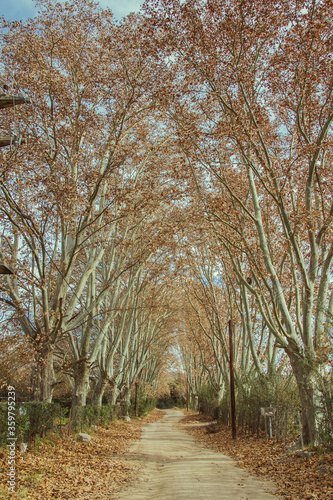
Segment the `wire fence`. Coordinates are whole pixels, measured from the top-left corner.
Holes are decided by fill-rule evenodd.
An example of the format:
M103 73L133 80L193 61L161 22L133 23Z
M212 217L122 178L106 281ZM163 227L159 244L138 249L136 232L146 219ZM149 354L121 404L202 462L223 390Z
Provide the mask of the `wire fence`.
M238 391L236 399L236 416L237 426L243 433L259 437L265 434L267 439L273 438L280 442L288 442L299 439L301 442L303 437L302 418L302 408L295 388L291 386L283 394L276 390L274 394L268 390L266 394L263 390L255 392ZM218 404L211 394L210 388L205 387L199 394L199 411L224 425L231 425L231 415L230 394L226 393L222 401ZM319 444L333 445L333 425L332 418L333 398L328 393L320 398L315 409Z

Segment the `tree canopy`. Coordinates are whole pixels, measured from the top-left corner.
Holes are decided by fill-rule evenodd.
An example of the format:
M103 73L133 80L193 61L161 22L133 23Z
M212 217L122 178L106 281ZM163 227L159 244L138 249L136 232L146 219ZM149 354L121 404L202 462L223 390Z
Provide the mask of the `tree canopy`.
M266 382L275 374L293 374L297 383L302 409L304 435L309 442L316 442L320 398L331 402L332 326L333 302L332 275L333 243L332 157L333 83L332 60L332 1L283 0L273 3L246 0L214 1L147 0L140 13L115 22L111 12L88 0L60 4L52 0L41 0L41 14L26 22L5 23L2 45L2 80L10 82L8 93L15 95L22 88L31 103L2 110L3 128L23 131L28 144L1 149L0 219L1 223L0 259L15 270L14 275L2 277L1 296L4 364L15 348L31 378L30 394L34 398L51 402L54 391L71 387L73 405L85 405L88 394L99 405L106 390L114 402L120 393L127 398L137 382L156 391L170 359L176 355L182 363L187 385L195 396L204 382L209 382L221 401L229 385L228 320L234 323L236 384L241 389L252 376ZM8 384L7 370L1 375Z

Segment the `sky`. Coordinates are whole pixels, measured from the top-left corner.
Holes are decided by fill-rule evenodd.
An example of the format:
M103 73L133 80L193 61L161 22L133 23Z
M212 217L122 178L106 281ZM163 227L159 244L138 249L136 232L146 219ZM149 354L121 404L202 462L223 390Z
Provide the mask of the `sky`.
M34 0L0 0L0 16L4 16L6 20L25 20L31 17L33 17L36 12ZM144 0L98 0L102 8L110 8L113 12L114 16L118 19L132 12L138 11Z

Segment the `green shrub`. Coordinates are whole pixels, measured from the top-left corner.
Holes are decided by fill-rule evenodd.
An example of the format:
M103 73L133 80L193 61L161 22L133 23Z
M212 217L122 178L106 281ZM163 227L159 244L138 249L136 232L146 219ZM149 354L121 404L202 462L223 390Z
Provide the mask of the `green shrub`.
M132 417L136 416L140 417L145 415L151 411L156 408L157 402L157 398L153 398L145 395L143 388L139 388L137 394L137 405L136 409L133 403L127 407L127 410Z
M61 422L64 417L65 410L60 405L51 403L31 402L24 403L16 403L15 408L15 436L18 442L29 442L37 436L45 436L46 432L53 429L55 420ZM0 435L1 445L7 444L8 430L8 406L6 403L0 405Z
M236 410L237 426L245 432L258 435L263 430L269 431L269 418L261 415L261 408L274 408L274 415L271 420L273 435L279 440L298 436L299 431L298 420L298 413L300 406L297 385L293 376L284 376L276 373L269 377L261 378L255 375L238 379L236 389ZM230 388L227 386L222 402L217 403L217 394L211 384L204 384L199 391L199 410L206 415L216 418L222 423L230 425L231 421Z
M277 439L282 439L288 437L296 437L299 431L297 414L300 409L300 404L296 382L293 376L285 376L278 374L273 374L271 377L261 378L255 375L238 380L236 391L236 410L237 424L239 428L246 432L259 435L261 430L268 432L269 423L271 422L272 426L273 434ZM220 413L220 419L223 423L230 424L230 392L228 391L223 400ZM274 414L270 422L268 417L265 418L261 413L261 408L274 408Z
M204 414L208 416L215 417L216 411L218 404L217 399L217 395L216 391L211 384L207 383L202 385L199 389L198 396L199 411Z
M103 427L107 426L110 422L118 418L118 405L103 405L100 407L88 405L86 406L78 406L73 408L71 412L71 427L75 430L80 430L81 432L85 429L89 429L93 425L99 425Z

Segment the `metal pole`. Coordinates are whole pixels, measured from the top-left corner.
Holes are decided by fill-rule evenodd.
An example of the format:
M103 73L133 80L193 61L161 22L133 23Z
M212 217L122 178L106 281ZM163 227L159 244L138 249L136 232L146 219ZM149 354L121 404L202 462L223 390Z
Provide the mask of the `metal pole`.
M188 412L189 410L189 385L187 380L186 389L186 406Z
M231 410L232 432L232 438L236 440L236 414L235 397L234 374L234 370L233 347L233 343L232 324L232 320L229 320L229 337L230 359L230 388L231 406Z
M138 381L136 381L135 384L135 394L134 409L135 415L137 418L138 414Z

